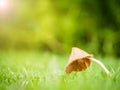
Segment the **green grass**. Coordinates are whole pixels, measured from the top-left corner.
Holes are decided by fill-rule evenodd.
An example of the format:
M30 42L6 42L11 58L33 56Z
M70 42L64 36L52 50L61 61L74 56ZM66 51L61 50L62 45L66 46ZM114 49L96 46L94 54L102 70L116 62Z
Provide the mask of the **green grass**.
M69 55L61 55L53 54L45 52L46 53L34 51L21 51L17 52L13 51L9 51L7 52L1 52L0 55L0 90L120 90L120 60L114 59L116 58L104 57L98 57L98 59L102 60L102 61L110 71L112 74L112 76L110 77L106 75L103 71L97 64L93 63L91 65L87 70L81 72L75 73L77 72L74 72L70 74L67 74L63 71L65 71L65 67L68 60Z

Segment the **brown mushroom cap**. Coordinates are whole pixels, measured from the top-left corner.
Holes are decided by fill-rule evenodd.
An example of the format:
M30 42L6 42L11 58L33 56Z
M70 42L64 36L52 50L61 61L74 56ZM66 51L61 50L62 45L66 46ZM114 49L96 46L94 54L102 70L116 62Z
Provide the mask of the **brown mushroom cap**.
M87 68L90 64L91 62L90 58L93 56L80 49L75 47L73 47L72 50L69 60L67 64L66 68L65 72L66 70L66 73L71 73L73 71L81 71L87 69Z

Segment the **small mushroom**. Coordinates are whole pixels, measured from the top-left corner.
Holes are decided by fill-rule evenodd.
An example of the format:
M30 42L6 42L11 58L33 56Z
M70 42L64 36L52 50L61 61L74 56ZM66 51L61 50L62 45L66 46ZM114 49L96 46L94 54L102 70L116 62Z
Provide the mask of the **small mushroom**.
M91 62L90 58L93 56L80 49L75 47L73 47L72 50L68 63L66 67L66 73L71 73L73 71L81 71L87 69L87 68L90 64Z
M73 47L72 50L71 54L69 58L69 60L67 64L66 68L65 72L66 70L66 73L71 73L73 71L80 71L84 70L88 68L89 65L90 67L91 61L97 62L96 63L102 67L102 69L107 73L105 74L110 74L110 73L104 65L103 63L98 60L94 58L93 57L91 54L89 54L86 52L76 47Z

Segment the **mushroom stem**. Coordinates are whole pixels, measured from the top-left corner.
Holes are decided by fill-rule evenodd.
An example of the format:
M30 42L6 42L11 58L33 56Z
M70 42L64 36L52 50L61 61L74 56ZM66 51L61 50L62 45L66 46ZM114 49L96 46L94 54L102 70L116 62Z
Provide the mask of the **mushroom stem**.
M94 58L90 58L91 60L95 62L99 65L100 65L102 69L106 72L107 75L110 75L110 72L109 71L102 62Z

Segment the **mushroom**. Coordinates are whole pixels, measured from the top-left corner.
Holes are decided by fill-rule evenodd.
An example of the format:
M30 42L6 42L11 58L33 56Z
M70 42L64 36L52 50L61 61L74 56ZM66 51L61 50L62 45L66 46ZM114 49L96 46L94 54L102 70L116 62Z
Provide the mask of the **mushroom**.
M70 58L69 56L69 60L66 66L66 71L65 69L66 73L70 73L74 71L81 71L87 69L90 65L92 60L93 61L97 63L97 64L101 66L101 67L106 73L108 76L110 74L109 70L106 68L102 62L94 58L93 57L91 54L89 54L86 52L76 47L73 47L71 53Z

